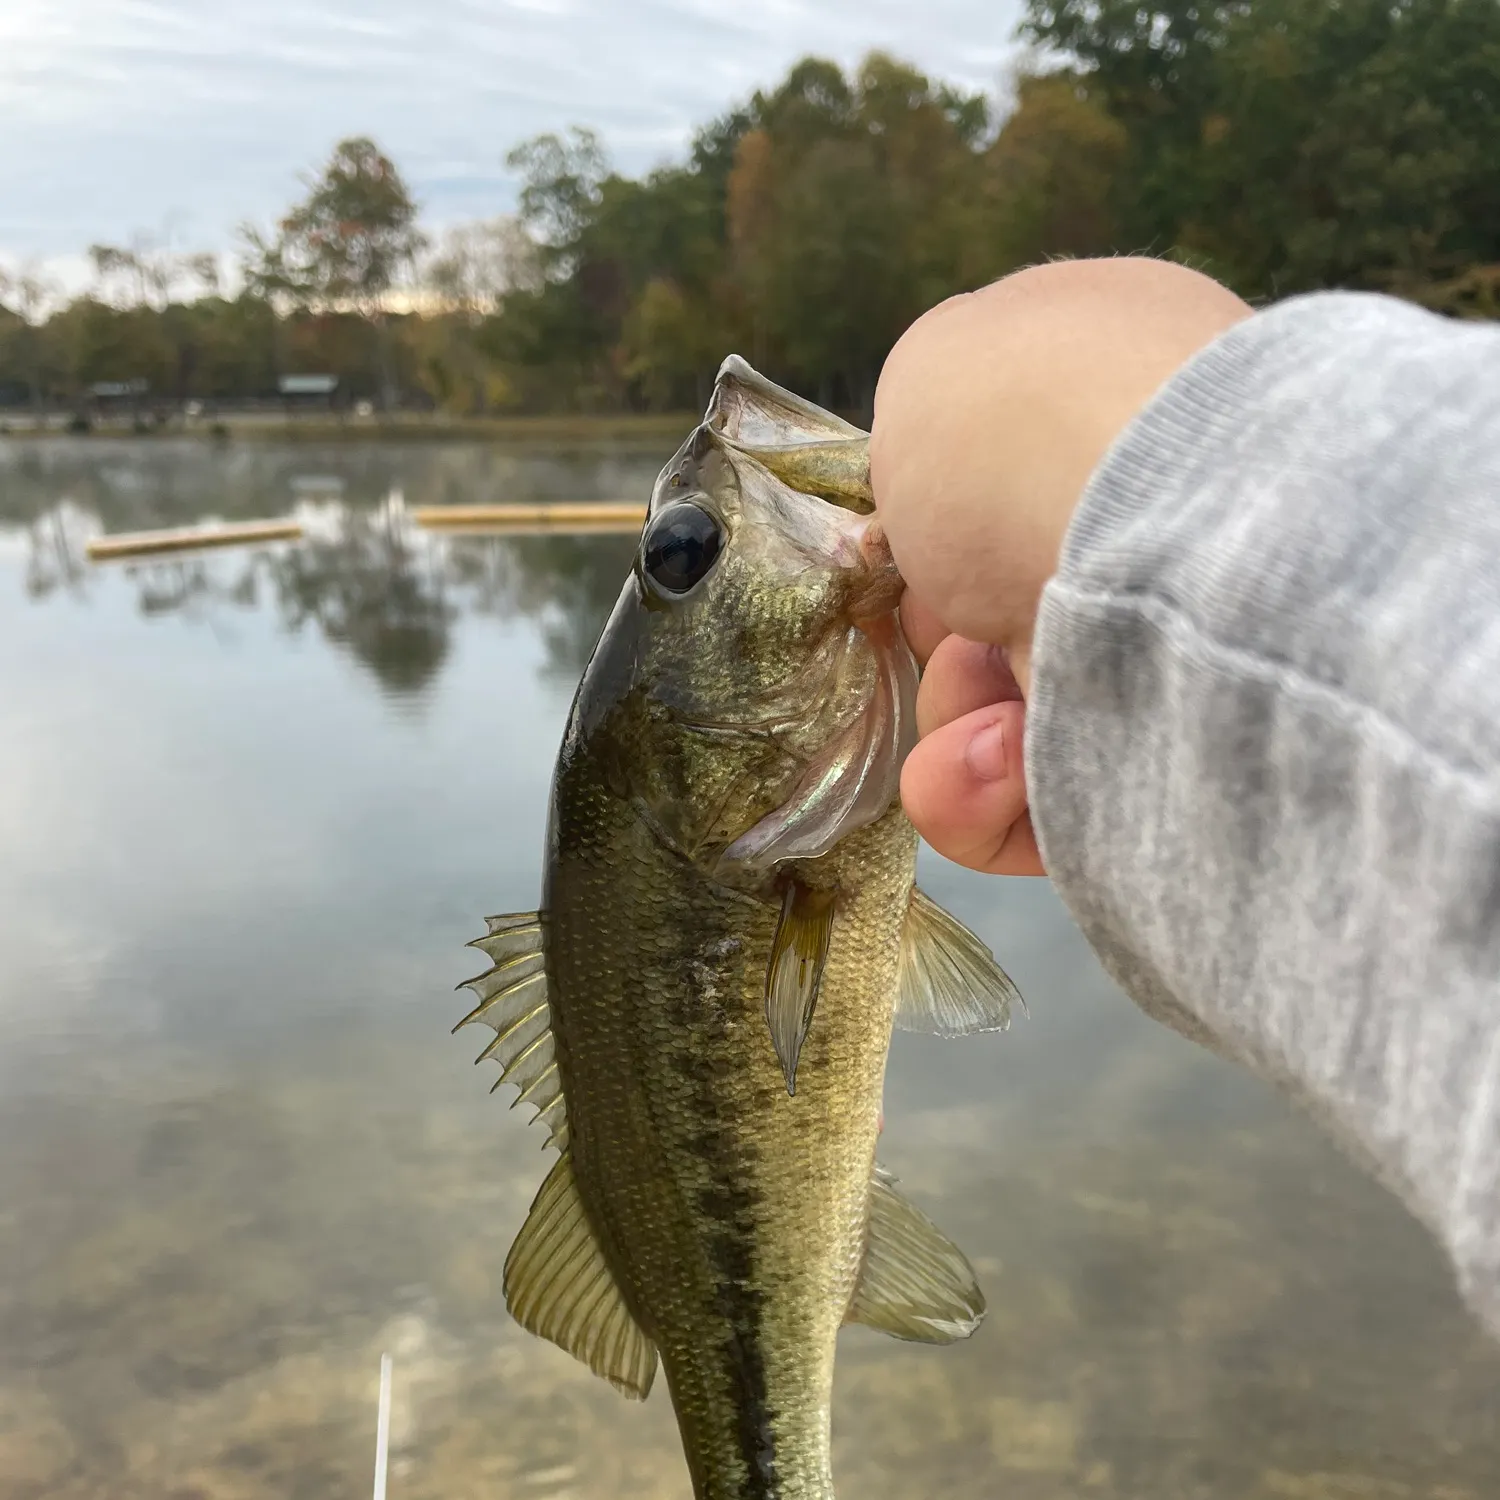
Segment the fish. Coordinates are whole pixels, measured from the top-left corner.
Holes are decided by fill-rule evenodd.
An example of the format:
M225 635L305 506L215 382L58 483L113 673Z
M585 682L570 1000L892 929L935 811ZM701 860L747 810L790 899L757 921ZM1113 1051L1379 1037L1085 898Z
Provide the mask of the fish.
M656 479L634 564L576 691L552 785L540 909L490 918L477 946L492 966L467 984L479 1001L459 1025L483 1023L496 1033L480 1057L496 1060L559 1152L505 1261L504 1292L513 1318L634 1398L644 1400L663 1367L696 1500L832 1500L830 1420L836 1337L846 1321L935 1345L970 1336L986 1310L971 1264L875 1160L892 1027L956 1035L1006 1028L1018 993L985 944L915 888L916 833L899 807L899 767L913 740L918 669L898 624L902 583L871 509L867 434L728 357L719 372L706 414Z

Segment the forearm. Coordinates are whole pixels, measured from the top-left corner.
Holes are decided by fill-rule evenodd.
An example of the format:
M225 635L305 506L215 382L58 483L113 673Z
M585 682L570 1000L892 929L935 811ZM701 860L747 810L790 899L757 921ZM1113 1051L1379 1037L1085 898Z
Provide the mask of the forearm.
M1145 1009L1289 1086L1370 1161L1449 1246L1470 1299L1500 1328L1500 590L1500 332L1450 325L1378 298L1324 297L1285 305L1235 328L1173 379L1116 444L1090 483L1041 606L1025 745L1033 816L1050 875L1107 967Z

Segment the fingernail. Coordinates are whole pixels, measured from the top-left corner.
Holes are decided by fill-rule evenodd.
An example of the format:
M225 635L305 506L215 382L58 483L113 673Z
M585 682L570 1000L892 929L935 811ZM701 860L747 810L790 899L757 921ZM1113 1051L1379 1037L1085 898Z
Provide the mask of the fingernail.
M998 781L1008 776L1008 760L1006 748L1006 736L1003 722L998 721L977 732L970 740L965 752L966 765L976 779L984 781Z

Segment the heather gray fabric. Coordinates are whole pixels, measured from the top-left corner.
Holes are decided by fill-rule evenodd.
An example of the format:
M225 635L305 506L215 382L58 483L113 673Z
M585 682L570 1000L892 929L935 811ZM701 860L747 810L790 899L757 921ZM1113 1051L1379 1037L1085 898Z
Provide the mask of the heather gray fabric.
M1500 1333L1500 328L1449 322L1383 297L1326 293L1285 302L1234 327L1165 386L1094 473L1041 606L1025 747L1034 822L1052 881L1109 971L1145 1010L1290 1089L1384 1178L1447 1247L1469 1303Z

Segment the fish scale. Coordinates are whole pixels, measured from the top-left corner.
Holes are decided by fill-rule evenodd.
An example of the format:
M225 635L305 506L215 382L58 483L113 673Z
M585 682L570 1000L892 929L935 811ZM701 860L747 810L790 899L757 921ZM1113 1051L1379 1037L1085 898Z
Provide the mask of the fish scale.
M915 837L899 812L852 836L837 858L856 872L824 969L816 1017L799 1064L797 1095L790 1096L764 1030L765 971L779 912L725 895L648 839L634 853L632 879L620 881L618 851L636 831L599 820L594 797L574 782L588 771L576 764L557 789L559 820L548 893L548 970L555 978L553 1027L568 1098L590 1097L589 1127L573 1122L574 1169L585 1200L600 1204L599 1235L628 1307L659 1348L701 1495L830 1495L829 1423L835 1337L851 1300L863 1252L865 1201L873 1165L902 922L910 889ZM726 930L739 936L734 952L716 951ZM756 1455L776 1456L772 1477Z

